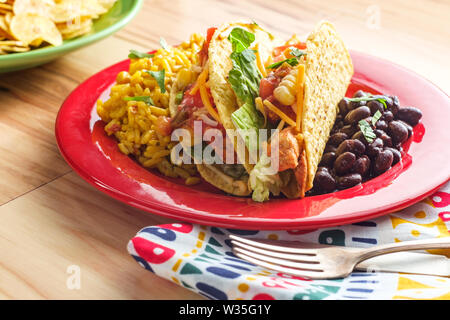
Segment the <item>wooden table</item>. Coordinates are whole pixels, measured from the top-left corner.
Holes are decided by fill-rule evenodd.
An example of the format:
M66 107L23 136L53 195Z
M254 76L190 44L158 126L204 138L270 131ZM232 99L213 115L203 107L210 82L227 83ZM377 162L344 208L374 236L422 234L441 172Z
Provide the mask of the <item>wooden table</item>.
M44 66L20 72L0 75L0 298L7 299L202 299L198 295L145 271L126 252L126 243L143 226L166 223L168 219L146 213L123 204L96 190L74 173L61 156L57 148L54 135L54 123L59 107L67 95L86 78L109 65L126 58L129 49L148 50L158 47L161 35L171 44L179 43L195 32L203 32L210 26L245 17L266 24L274 33L287 38L290 34L306 35L321 18L333 21L350 48L388 59L411 69L429 79L449 94L450 48L450 0L333 1L291 0L276 1L270 0L244 1L146 0L140 12L132 22L114 36ZM73 265L80 267L81 273L80 290L67 285Z

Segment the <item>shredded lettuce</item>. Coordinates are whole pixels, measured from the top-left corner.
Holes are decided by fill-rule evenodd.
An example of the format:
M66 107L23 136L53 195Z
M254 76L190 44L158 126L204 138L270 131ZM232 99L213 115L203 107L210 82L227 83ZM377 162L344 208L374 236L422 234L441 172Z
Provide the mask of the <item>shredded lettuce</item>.
M259 94L259 86L262 76L259 71L256 64L256 57L254 51L249 48L254 39L254 35L251 33L239 28L235 28L230 34L228 38L231 42L233 47L233 51L230 56L233 66L232 71L230 69L228 81L238 98L244 103L249 103L254 105L254 100ZM241 30L241 32L236 32L237 30Z
M228 39L231 43L233 52L235 52L239 53L243 51L249 47L254 41L256 36L252 33L245 30L241 28L234 28L230 33Z
M239 133L244 140L246 146L250 152L258 151L258 129L263 127L264 120L259 114L259 113L252 104L248 103L244 103L239 109L232 113L231 117L233 122L237 127L239 129Z
M255 35L240 28L234 28L231 32L228 38L232 45L233 51L230 57L233 63L233 67L229 74L228 80L237 97L243 103L239 109L232 113L231 118L236 127L241 130L241 134L249 151L258 150L258 137L259 129L264 128L264 116L256 109L255 102L255 98L259 96L259 87L262 76L256 64L256 57L254 51L249 48L255 39ZM282 183L280 177L271 166L271 159L263 153L254 167L249 176L249 180L250 186L253 191L252 198L254 201L261 202L268 200L270 193L278 196ZM256 131L254 135L251 134L252 130Z
M249 178L249 182L250 186L253 191L252 195L252 199L257 202L263 202L268 200L271 191L275 195L279 195L282 183L282 182L278 174L274 174L271 165L271 159L267 155L263 154L253 169L250 173Z
M231 32L228 38L232 45L233 51L230 56L233 66L229 73L228 81L236 95L243 104L239 109L232 113L232 119L237 128L248 133L248 132L255 129L257 137L258 129L263 127L264 121L263 117L256 109L254 100L259 94L259 86L262 76L259 71L256 64L256 57L254 51L249 48L255 39L255 35L241 28L234 28ZM258 146L253 144L247 137L245 140L247 147Z

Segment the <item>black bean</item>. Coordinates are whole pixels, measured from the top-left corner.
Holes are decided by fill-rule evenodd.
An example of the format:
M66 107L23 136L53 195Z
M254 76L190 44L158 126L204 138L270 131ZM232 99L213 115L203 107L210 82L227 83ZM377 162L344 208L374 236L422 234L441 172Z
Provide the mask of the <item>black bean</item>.
M347 134L346 134L342 132L338 132L330 136L327 143L331 145L336 146L336 147L340 145L340 143L341 143L348 138Z
M367 93L360 89L361 90L356 91L353 96L353 98L357 98L366 97L367 95Z
M343 100L342 98L338 104L339 109L340 113L340 114L345 115L349 110L349 102L348 100L344 98Z
M392 147L393 144L392 141L391 137L387 134L386 133L382 133L379 137L382 141L383 139L383 145L386 147Z
M387 149L385 150L380 151L375 160L374 167L374 173L378 175L383 173L387 171L391 166L393 162L393 158L394 158L392 151L391 151Z
M329 173L330 172L328 167L326 166L319 165L317 171L317 172L320 171L325 171Z
M340 155L339 155L334 163L333 169L335 170L336 174L341 175L346 173L349 172L353 165L356 159L356 155L350 152L345 152Z
M384 112L380 119L381 119L389 123L390 122L393 120L394 120L394 116L392 112L391 111L387 111L385 112Z
M392 100L392 105L391 105L389 110L396 116L398 111L400 107L400 105L399 100L397 96L390 96L390 97Z
M337 178L338 187L341 189L344 189L352 187L361 183L362 179L361 175L357 173L352 173L344 176L340 177Z
M389 150L393 153L393 160L392 165L396 164L397 163L401 160L401 152L398 150L394 148L390 147L387 147L384 149Z
M343 121L347 124L357 123L359 121L370 116L370 111L369 107L365 106L360 106L353 110L348 113Z
M336 182L332 175L330 174L328 170L318 170L315 176L314 181L314 186L319 188L323 191L325 192L329 192L333 191L336 187Z
M336 124L338 128L342 128L344 126L344 122L345 121L341 120L336 123Z
M333 166L335 159L336 161L336 156L335 152L328 152L323 154L321 161L319 165L328 167L332 167Z
M345 125L347 126L343 126L339 131L340 132L342 132L346 134L350 137L351 136L359 130L356 125Z
M374 159L379 153L382 149L384 145L383 142L383 140L379 138L376 138L373 142L368 145L366 149L366 154L370 157Z
M375 136L379 137L384 134L385 134L385 131L384 131L380 129L376 129L372 131L377 135Z
M353 173L357 173L361 175L361 176L365 176L369 171L370 167L370 163L371 163L369 158L367 155L363 155L356 160L353 166L352 171Z
M365 145L369 144L368 143L365 137L364 138L364 134L360 131L357 132L350 138L355 139L360 141Z
M413 131L413 127L407 123L401 120L395 120L401 123L407 128L408 132L408 138L412 135Z
M389 111L392 107L393 103L392 97L391 99L389 96L384 96L384 98L386 105L386 106Z
M408 130L403 124L398 121L393 121L389 123L389 127L388 132L392 139L394 144L402 143L408 139Z
M376 100L372 100L367 103L367 105L370 109L372 117L376 112L376 111L380 111L382 113L384 112L384 108L383 104Z
M381 120L381 119L376 122L376 128L381 130L386 131L388 127L388 125L385 120Z
M413 107L403 107L398 110L397 117L400 120L402 120L413 126L417 125L422 116L422 112L418 109Z
M335 146L328 144L327 144L324 150L324 153L333 152L335 152L337 148Z
M340 144L336 150L336 155L339 156L343 153L348 151L353 153L356 155L360 155L364 153L365 149L366 149L364 144L359 140L355 139L349 139L344 141Z

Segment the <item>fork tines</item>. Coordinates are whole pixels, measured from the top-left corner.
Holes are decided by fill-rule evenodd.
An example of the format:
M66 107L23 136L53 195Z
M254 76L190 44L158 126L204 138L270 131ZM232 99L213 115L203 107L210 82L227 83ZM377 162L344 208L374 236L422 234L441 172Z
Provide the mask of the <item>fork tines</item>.
M317 250L308 248L298 248L272 245L257 241L247 239L232 235L230 235L234 253L240 258L260 266L270 269L299 276L318 279L319 278L324 278L323 270L317 257Z

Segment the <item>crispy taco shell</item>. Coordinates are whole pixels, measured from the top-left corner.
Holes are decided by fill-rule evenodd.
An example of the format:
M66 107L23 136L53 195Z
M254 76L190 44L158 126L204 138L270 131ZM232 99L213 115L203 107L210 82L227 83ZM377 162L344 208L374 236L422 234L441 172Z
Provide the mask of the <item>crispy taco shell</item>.
M305 192L312 188L315 175L330 133L336 118L338 102L344 97L353 74L353 67L350 55L343 41L330 22L320 22L307 39L303 109L301 132L303 136L303 145L304 151L299 162L299 166L294 170L290 170L280 175L284 186L280 190L289 198L303 197ZM298 183L298 176L302 177L302 182Z
M337 115L337 106L340 100L344 97L353 74L353 64L349 53L343 41L337 32L334 26L329 22L321 22L309 36L307 40L307 48L304 95L302 122L302 133L304 137L304 146L306 154L307 166L307 179L306 190L311 189L316 171Z
M230 176L225 174L221 169L220 171L220 166L201 164L197 165L198 171L204 180L221 190L225 191L226 193L238 196L246 196L250 195L251 191L248 186L248 178L243 178L235 179Z
M255 34L255 39L254 44L258 44L258 51L262 61L266 61L275 46L280 45L281 41L254 23L243 23L237 22L224 25L217 29L212 38L209 47L209 80L211 92L222 124L226 130L237 130L231 119L232 113L238 109L242 103L239 102L231 86L228 82L228 75L233 66L230 57L232 50L232 46L230 42L227 38L233 28L239 27L249 31ZM235 139L231 139L235 148L238 158L248 172L252 171L253 165L250 164L248 150L245 148L238 148L238 143Z

